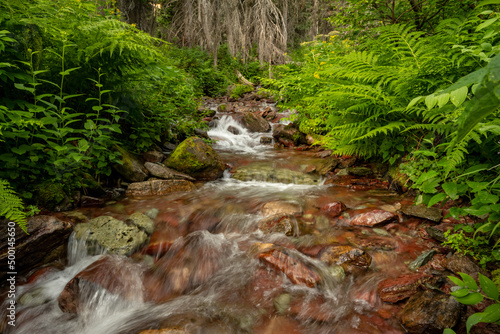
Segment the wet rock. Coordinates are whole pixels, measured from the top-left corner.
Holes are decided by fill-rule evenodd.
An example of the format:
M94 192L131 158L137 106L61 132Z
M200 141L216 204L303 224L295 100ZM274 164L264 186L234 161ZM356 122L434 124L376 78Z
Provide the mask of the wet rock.
M145 301L151 301L157 303L163 303L182 294L190 292L214 277L217 272L227 264L227 259L231 251L232 244L225 239L223 235L214 235L204 231L198 231L190 234L184 238L175 242L167 253L156 262L153 269L146 272L144 281L145 293Z
M446 237L444 236L444 232L432 226L430 227L425 228L425 230L429 236L440 242L442 242L446 241Z
M348 167L352 167L355 163L357 160L357 158L353 156L342 156L340 160L339 168L347 169ZM356 174L351 174L354 175Z
M130 254L144 244L147 239L147 234L134 225L128 225L122 221L116 219L110 216L101 216L90 220L89 223L76 225L74 229L76 239L86 239L89 250L91 253L96 251L95 247L105 249L110 253L123 255Z
M237 135L241 134L241 131L237 128L233 126L229 126L227 129L227 131L235 135Z
M264 145L272 145L273 141L273 138L269 137L261 137L260 139L260 143Z
M283 125L285 124L278 124L273 130L273 136L277 143L281 143L287 147L294 146L298 146L302 144L307 144L306 135L301 132L295 128L293 124Z
M181 173L166 167L164 165L156 163L146 162L144 165L151 175L162 179L182 179L192 181L196 180L194 178L186 174Z
M302 261L284 253L287 250L276 248L266 252L258 254L259 259L277 270L283 272L290 280L294 284L305 285L309 287L314 287L319 283L321 279L319 275L308 267Z
M425 283L429 283L436 280L433 276L420 273L413 273L400 276L396 278L391 278L381 281L378 286L378 292L380 297L384 302L393 303L403 300L413 295L417 292L421 285Z
M167 167L171 168L191 176L198 180L214 180L221 176L225 169L225 165L216 151L201 139L196 137L192 137L183 141L170 156L167 161Z
M431 250L426 252L425 252L418 256L414 261L409 264L408 268L413 271L428 263L433 257L437 252L436 250Z
M323 176L325 175L329 172L334 170L339 164L340 163L340 159L336 157L332 156L325 160L317 170L317 172L318 174Z
M375 236L357 236L355 237L347 237L348 242L356 247L360 248L364 250L393 250L398 248L398 243L393 237Z
M479 273L491 278L490 274L485 271L476 264L466 256L460 255L455 253L450 257L446 259L443 263L444 267L449 270L458 275L459 272L465 273L471 276L477 281L479 277L478 274Z
M143 181L147 178L148 174L147 169L143 165L142 161L141 161L135 156L119 146L115 146L116 150L121 154L120 160L121 164L116 164L112 167L125 178L125 180L133 182L139 182Z
M342 267L346 273L355 274L366 272L371 264L372 260L371 256L363 250L347 245L341 245L339 246L330 246L326 248L322 251L320 256L320 260L330 265L338 265Z
M333 152L330 150L324 150L326 151L321 151L315 154L314 153L314 157L321 158L326 158L331 156Z
M289 309L291 301L291 295L287 293L285 293L276 297L273 302L275 308L278 314L285 314L288 309Z
M243 117L241 121L243 126L244 126L251 132L268 132L272 129L271 128L270 124L263 118L251 112L248 112L243 115Z
M221 221L220 208L205 208L196 210L189 216L188 221L188 233L196 231L206 230L211 232L215 231L214 230Z
M288 184L292 183L296 184L311 185L319 184L319 178L315 176L282 168L274 168L270 166L262 166L259 164L252 164L247 166L241 167L235 170L232 177L241 181L253 181L251 180L275 183L283 183Z
M203 130L198 128L194 130L195 135L201 138L210 139L206 130Z
M152 219L146 215L142 213L138 212L131 214L127 220L127 222L130 222L141 230L145 232L149 235L153 234L154 228L154 223Z
M163 148L168 151L174 151L177 147L178 146L172 143L166 142L162 144Z
M171 247L177 239L184 237L188 234L185 228L169 226L165 224L161 224L161 227L156 229L151 236L148 246L145 248L144 253L152 256L156 260L165 254Z
M374 210L372 211L355 216L354 218L350 220L349 225L354 226L363 226L370 227L377 226L388 223L393 222L398 220L398 216L394 213L382 210Z
M428 208L427 206L421 205L410 205L406 206L403 206L401 210L403 213L409 216L413 216L430 220L435 222L439 222L442 218L442 211L439 209L434 207Z
M87 267L66 284L58 299L59 308L66 313L78 313L82 299L86 297L88 290L97 286L103 288L112 294L119 295L123 298L129 300L142 300L142 283L141 285L142 269L139 265L126 258L122 257L106 255Z
M278 214L273 216L267 217L263 219L258 222L258 228L263 232L267 234L274 233L282 233L286 235L290 236L294 234L294 227L297 223L295 217L292 215L282 215Z
M253 305L266 310L271 311L275 308L274 299L282 293L283 289L284 278L282 274L272 269L261 267L256 270L252 275L253 277L245 292L248 297L244 298L249 301Z
M196 189L195 185L191 182L186 180L172 180L153 180L142 182L138 182L130 184L125 194L129 197L159 196L174 192L188 192Z
M320 211L324 214L330 218L335 218L339 216L346 208L345 204L341 202L337 201L336 202L332 202L327 204L322 207Z
M261 210L262 215L266 216L281 215L294 215L301 214L303 210L300 204L296 202L286 201L272 201L264 204Z
M441 334L445 328L453 328L459 320L464 307L455 300L453 296L431 290L429 291L421 291L412 296L398 316L403 326L409 333L416 334Z
M148 330L142 331L138 334L190 334L192 333L184 329L166 328L162 329L156 330Z
M80 202L80 206L83 207L102 206L105 204L105 200L103 198L99 198L83 195L81 198Z
M288 317L282 316L273 317L269 320L256 328L255 330L255 334L303 334L305 333L298 321Z
M346 168L348 175L361 176L361 177L371 175L373 174L373 172L370 168L364 167L348 167Z
M64 259L66 255L66 247L68 239L72 231L72 227L70 223L60 220L54 216L42 215L29 218L27 225L29 235L25 234L19 227L15 227L15 231L16 270L19 274L23 274L34 268L57 260ZM4 236L0 242L0 259L1 263L7 264L9 252L8 237L8 229L13 223L2 222L0 225L0 235ZM0 274L2 278L6 276L8 270L3 270Z
M157 151L151 150L153 151L149 151L142 153L142 158L147 162L154 163L158 163L163 161L165 157L164 154L158 151Z

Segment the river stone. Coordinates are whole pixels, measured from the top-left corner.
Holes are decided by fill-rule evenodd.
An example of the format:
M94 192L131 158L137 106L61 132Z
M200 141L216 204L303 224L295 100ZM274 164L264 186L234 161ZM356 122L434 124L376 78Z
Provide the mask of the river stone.
M162 152L151 150L153 151L149 151L142 153L142 156L145 161L153 163L157 163L162 162L165 156Z
M442 219L442 211L438 208L433 207L429 208L427 206L423 205L411 205L407 206L403 206L401 210L403 213L409 216L413 216L426 219L431 221L438 222Z
M247 166L241 167L235 170L232 177L241 181L258 181L276 183L310 185L315 185L319 184L319 178L315 176L282 168L274 168L271 166L262 166L259 164L252 164Z
M106 255L88 266L80 272L72 279L68 282L58 297L58 304L60 309L66 313L78 313L81 300L91 287L98 286L115 295L118 295L124 299L132 301L142 300L142 289L141 278L143 270L138 263L132 262L129 258L113 255Z
M267 145L271 145L273 142L273 138L269 137L261 137L260 140L260 144Z
M159 196L174 192L188 192L196 189L195 185L191 182L186 180L178 180L175 179L171 180L153 180L142 182L138 182L130 184L125 194L129 197Z
M301 214L303 210L300 204L296 202L282 201L272 201L264 204L261 211L264 216L271 216L280 214L281 215L292 215Z
M148 177L148 172L139 159L119 146L115 146L116 150L121 154L120 160L121 164L114 164L113 168L124 177L127 181L138 182L144 181Z
M130 217L126 220L131 222L140 229L147 233L149 235L153 234L154 228L154 223L152 219L145 214L138 212L136 212L129 216Z
M282 233L291 237L294 233L294 227L296 224L296 220L294 216L290 215L285 215L277 214L263 219L258 222L258 228L263 232L268 234L271 233Z
M445 328L453 328L459 320L465 306L456 301L453 296L445 294L432 290L428 290L419 292L413 295L409 300L402 311L397 315L401 323L408 333L415 334L441 334Z
M386 279L380 282L377 290L380 297L382 301L390 303L395 303L399 301L403 300L415 294L418 290L422 284L435 282L436 278L432 276L422 273L414 273L398 276L400 277Z
M346 169L349 175L360 176L365 176L372 175L373 173L372 169L365 167L347 167Z
M89 223L76 225L74 229L76 239L86 239L92 253L92 245L97 245L98 248L105 249L110 253L123 255L130 254L144 244L147 239L147 234L134 225L130 226L121 221L109 216L101 216L90 220Z
M443 266L457 275L461 272L469 275L477 281L478 281L479 277L478 272L488 277L491 277L491 275L480 267L466 256L455 253L451 256L443 261Z
M216 179L222 175L225 169L225 165L216 151L201 139L197 137L190 137L182 142L175 150L167 160L167 167L171 168L191 176L198 180L204 180L208 181Z
M414 271L421 267L422 266L428 263L437 252L436 250L430 250L419 255L414 261L410 263L408 267L409 269Z
M162 179L183 179L191 181L192 181L196 180L190 176L176 171L168 168L161 164L156 163L146 162L144 165L151 175Z
M321 277L315 272L309 268L302 261L287 254L286 253L286 249L277 248L257 255L259 259L287 276L293 284L301 285L305 285L312 288L316 286L321 281Z
M396 214L387 211L381 210L374 210L369 212L357 215L349 222L349 225L354 226L362 226L371 227L391 222L399 220Z
M281 143L285 146L298 146L302 144L307 144L306 135L295 128L293 124L283 125L285 124L279 124L273 128L273 137L275 138L276 142Z
M347 245L340 245L338 246L329 246L323 250L320 256L320 260L330 265L338 265L342 267L346 273L355 274L362 273L367 271L372 261L372 257L367 253L360 249Z
M48 263L59 260L64 259L66 255L66 247L68 239L72 231L72 225L68 222L62 221L53 216L44 215L40 215L28 219L27 228L29 235L24 232L16 225L15 230L16 271L20 275L26 273L35 267L41 266ZM0 242L0 262L6 265L8 256L9 246L7 242L9 224L5 221L0 221L0 235L4 236ZM5 277L8 270L1 270L0 277Z
M325 175L329 172L333 170L339 165L340 161L341 160L336 157L330 156L325 160L317 170L317 173L324 176Z
M346 208L345 204L339 201L335 201L327 204L323 206L320 210L321 212L330 218L335 218L339 216Z
M244 114L241 123L251 132L268 132L272 129L271 128L270 124L262 117L255 114L251 112L248 112Z

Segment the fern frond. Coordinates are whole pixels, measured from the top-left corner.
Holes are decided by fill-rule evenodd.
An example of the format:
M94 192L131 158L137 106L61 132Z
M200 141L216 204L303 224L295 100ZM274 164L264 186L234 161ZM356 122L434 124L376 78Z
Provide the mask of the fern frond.
M17 195L10 185L10 183L6 180L0 179L0 216L2 216L9 220L16 222L23 231L27 234L27 216L24 210L24 206L22 201Z

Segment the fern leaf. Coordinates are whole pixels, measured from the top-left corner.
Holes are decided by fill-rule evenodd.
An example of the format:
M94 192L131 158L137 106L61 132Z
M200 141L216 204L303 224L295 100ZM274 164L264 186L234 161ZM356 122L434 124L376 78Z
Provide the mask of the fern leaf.
M23 231L28 234L27 229L27 217L24 211L24 206L22 201L17 195L11 187L8 181L0 179L0 216L3 216L7 219L16 222Z

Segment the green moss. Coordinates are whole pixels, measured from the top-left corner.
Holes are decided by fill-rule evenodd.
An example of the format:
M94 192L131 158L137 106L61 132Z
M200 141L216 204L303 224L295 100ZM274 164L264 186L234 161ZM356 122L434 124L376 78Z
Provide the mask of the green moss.
M500 288L500 269L496 269L498 270L494 270L491 274L492 274L492 280L498 288L499 290Z
M49 182L45 182L35 186L34 189L35 199L38 205L47 209L52 210L58 205L64 201L67 197L62 184Z
M243 95L244 94L250 92L251 92L255 89L251 86L249 85L245 85L239 84L235 86L231 91L230 97L237 99Z

